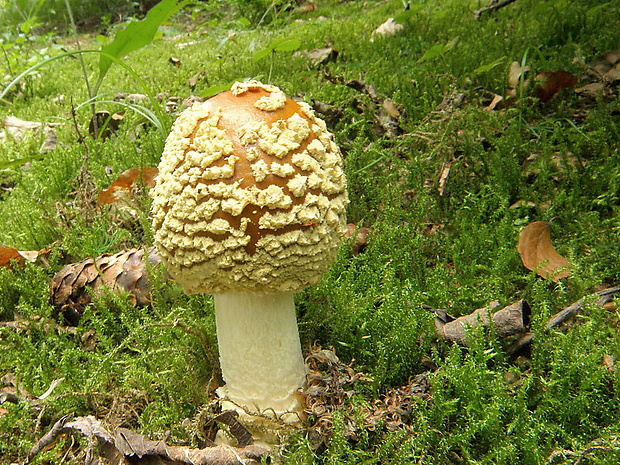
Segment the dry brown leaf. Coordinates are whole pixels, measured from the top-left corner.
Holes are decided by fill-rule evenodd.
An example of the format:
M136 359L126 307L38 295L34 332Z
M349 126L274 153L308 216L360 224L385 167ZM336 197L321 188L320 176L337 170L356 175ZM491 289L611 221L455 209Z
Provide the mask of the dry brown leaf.
M496 94L495 94L490 104L486 107L485 108L486 111L492 111L498 109L498 110L502 108L503 106L504 97L500 95Z
M382 101L382 105L383 109L387 112L388 115L397 120L398 120L400 116L400 112L396 103L392 100L388 98L387 98Z
M367 246L368 242L368 236L370 232L370 229L366 227L362 227L358 228L358 226L350 223L351 224L347 224L347 228L345 234L345 238L354 238L352 248L353 254L358 254L364 252Z
M438 192L440 196L445 196L447 189L447 184L451 168L451 161L443 164L441 173L438 184Z
M574 87L578 83L578 78L571 73L561 70L557 71L551 72L541 72L536 76L535 81L538 83L534 91L539 100L543 102L547 102L560 92L561 90Z
M123 202L132 197L135 182L138 180L144 185L152 188L155 184L155 179L158 174L158 169L153 167L145 167L143 168L132 168L125 171L115 180L109 188L101 190L98 195L97 204L111 204L119 201Z
M1 246L0 249L0 267L10 267L11 260L15 260L20 266L23 262L23 257L20 255L18 250L14 248Z
M508 82L509 90L506 94L511 97L515 97L529 85L528 79L525 79L525 75L529 70L529 66L522 67L520 63L515 61L511 63L508 75Z
M570 275L570 264L568 260L557 253L551 242L550 231L550 223L539 221L531 223L522 230L519 236L518 249L519 254L525 267L532 271L536 271L538 275L544 278L550 278L556 282Z
M206 78L207 74L207 70L202 70L200 71L199 71L187 80L189 87L193 90L202 79Z
M575 93L585 95L591 97L596 97L604 92L605 88L605 84L600 82L595 82L593 83L587 84L574 90Z
M617 369L614 359L611 355L607 354L603 354L603 364L607 369L610 373L615 373Z
M89 133L93 139L97 139L100 137L104 139L117 132L124 117L122 113L117 113L111 114L108 111L102 110L96 112L95 117L90 119L89 128Z
M46 153L54 149L57 144L57 136L54 129L60 125L60 123L44 123L22 120L16 117L8 115L2 122L4 130L0 132L0 140L4 140L9 133L15 140L20 141L29 133L37 134L42 130L46 137L40 149L40 153Z
M299 5L297 9L295 10L299 13L308 13L316 10L316 6L311 2L306 2L300 5Z
M10 268L10 264L11 260L15 260L16 264L22 265L25 259L31 262L35 262L38 258L47 252L46 250L36 251L21 251L17 249L9 247L0 246L0 267L6 267Z
M603 54L595 59L591 66L597 73L612 81L620 80L620 51L611 51Z
M55 445L61 436L68 433L78 433L89 439L86 448L85 455L92 458L86 463L97 463L97 456L106 459L106 463L117 464L182 465L224 465L260 463L268 457L268 451L264 448L252 445L244 447L236 447L221 445L199 449L176 445L169 445L161 440L154 441L142 435L125 428L109 429L101 422L92 416L78 417L71 421L71 416L67 415L56 422L46 434L32 447L27 456L24 465L31 463L39 453Z
M404 25L395 22L393 18L390 17L373 32L370 41L373 42L376 36L385 36L397 34L395 33L404 29Z
M336 61L339 52L330 46L325 48L320 48L311 50L295 52L294 56L302 56L307 58L310 62L313 67L318 67L326 64L331 61Z

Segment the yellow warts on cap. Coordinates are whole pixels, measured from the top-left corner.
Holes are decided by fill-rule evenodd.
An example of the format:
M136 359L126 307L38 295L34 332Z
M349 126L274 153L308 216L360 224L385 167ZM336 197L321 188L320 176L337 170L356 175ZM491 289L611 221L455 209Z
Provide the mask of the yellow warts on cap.
M231 90L202 103L197 103L178 117L166 142L155 187L151 191L153 202L151 212L155 243L169 272L183 287L187 293L218 293L243 290L264 293L299 290L318 281L334 260L345 229L345 210L348 202L340 152L323 121L316 117L309 105L288 100L277 87L251 81L247 83L236 83Z

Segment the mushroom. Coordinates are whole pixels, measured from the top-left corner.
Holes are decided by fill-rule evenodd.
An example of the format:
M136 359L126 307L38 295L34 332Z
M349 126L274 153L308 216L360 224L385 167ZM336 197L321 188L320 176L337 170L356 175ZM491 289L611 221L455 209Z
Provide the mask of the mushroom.
M218 389L218 395L241 414L253 412L274 416L289 423L298 421L302 412L299 391L305 382L306 373L296 321L294 293L316 283L336 259L337 250L346 229L345 209L348 202L340 152L324 122L316 117L309 105L288 99L276 86L250 81L233 85L232 89L191 107L178 116L166 141L155 186L150 192L153 199L151 213L155 244L169 273L188 294L201 293L214 294L216 324L222 375L226 385Z

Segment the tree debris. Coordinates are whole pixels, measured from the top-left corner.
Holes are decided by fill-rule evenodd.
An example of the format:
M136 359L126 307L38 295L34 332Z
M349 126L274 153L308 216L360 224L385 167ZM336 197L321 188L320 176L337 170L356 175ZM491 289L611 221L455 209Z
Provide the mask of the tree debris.
M313 445L317 449L326 446L332 431L334 415L337 411L341 413L344 421L344 435L348 440L360 440L360 430L363 428L369 431L379 433L379 426L383 425L389 431L411 426L414 402L430 400L430 385L426 373L412 377L406 386L387 392L382 398L374 402L372 408L364 408L358 415L349 400L355 393L351 386L358 381L371 381L370 379L354 371L352 367L353 362L348 365L341 362L332 349L324 349L315 345L306 360L309 371L307 386L303 394L306 398L305 412L315 420L310 428Z
M234 447L223 445L196 449L185 446L171 446L161 440L155 441L125 428L120 428L110 431L98 420L94 416L78 417L70 421L72 415L66 415L56 422L52 427L31 449L23 465L28 465L41 451L55 444L60 435L77 433L88 438L85 463L89 465L98 463L98 457L106 460L113 465L120 465L128 463L150 465L225 465L259 463L268 456L268 451L264 448L258 446L250 445L243 447Z
M390 17L383 23L374 30L369 41L373 43L376 37L383 37L387 36L394 35L398 32L404 30L404 25L396 22L394 18Z
M492 0L489 5L486 6L474 11L474 16L476 20L479 20L482 15L486 13L498 10L516 1L517 0Z
M550 223L539 221L531 223L522 230L519 236L518 249L519 254L525 267L532 271L536 271L538 275L544 278L549 278L556 282L570 275L570 262L555 251L551 243L550 230Z
M578 301L568 306L551 317L547 322L545 328L545 333L547 333L552 329L557 328L571 320L580 312L587 298L583 298ZM525 348L529 346L533 340L533 333L528 332L524 334L508 348L507 353L511 355L519 353ZM587 297L599 297L596 305L601 307L610 302L614 294L620 293L620 286L617 286L599 291Z
M368 96L371 101L370 106L363 102L357 102L357 108L360 113L371 113L378 133L392 139L398 136L404 132L400 125L400 113L395 102L390 99L379 98L375 86L358 79L350 80L346 80L341 76L333 76L328 68L323 68L323 77L329 82L346 86ZM396 113L398 113L397 117L392 116Z
M11 262L14 261L18 265L22 266L25 260L34 263L37 259L41 258L48 252L47 250L33 251L21 251L15 248L3 246L0 246L0 267L4 267L11 268Z
M137 181L150 188L154 186L158 172L157 168L147 166L143 168L134 168L128 169L121 173L115 181L107 188L100 191L97 198L97 204L101 205L106 204L112 204L123 205L132 204L136 196Z
M492 325L499 339L503 339L519 335L525 332L526 328L529 324L531 309L528 303L522 299L497 311L499 303L495 302L486 307L480 308L469 314L456 318L452 317L442 310L428 308L437 314L435 325L439 335L455 343L467 346L469 345L469 332L481 325L486 328Z
M2 122L3 129L0 133L0 141L5 141L9 136L18 141L22 141L27 134L33 134L38 135L41 131L45 135L45 139L38 151L43 154L53 150L56 147L58 138L54 129L62 124L60 123L44 123L28 121L9 115Z
M78 325L84 308L91 301L91 292L98 293L105 287L114 290L120 290L128 292L133 304L143 306L150 304L150 284L148 280L147 267L159 264L160 259L154 247L146 249L146 259L144 249L132 249L114 254L105 254L95 259L89 258L66 266L56 274L50 282L51 302L55 308L57 314L61 314L70 325Z

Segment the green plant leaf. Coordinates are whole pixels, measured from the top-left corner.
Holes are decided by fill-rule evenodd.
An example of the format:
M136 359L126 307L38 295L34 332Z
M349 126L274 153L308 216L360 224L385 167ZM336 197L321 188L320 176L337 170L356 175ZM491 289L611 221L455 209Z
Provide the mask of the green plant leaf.
M181 8L184 4L177 4L177 0L162 0L149 11L144 19L140 21L135 21L129 24L115 35L114 40L109 44L102 46L99 64L99 84L112 65L113 61L108 55L117 58L122 58L131 52L139 49L151 43L155 36L160 25Z
M281 52L289 52L296 51L301 46L301 42L296 39L286 39L284 40L278 41L272 44L271 47L274 51Z
M415 5L410 5L409 9L403 11L394 17L393 21L398 24L406 25L421 9L425 5L421 4Z
M43 159L44 157L40 155L36 156L20 158L15 160L7 161L0 161L0 170L10 169L16 167L21 166L31 161Z
M418 63L421 63L445 54L447 52L454 48L459 39L458 36L453 39L444 45L438 44L435 45L426 51L422 57L418 61Z
M269 55L273 50L270 46L266 48L262 49L255 53L252 58L253 61L259 61Z
M232 86L237 80L234 80L227 83L218 85L212 86L202 91L200 94L201 97L209 98L219 93L230 89Z
M481 66L477 68L472 72L476 75L484 74L502 63L506 58L505 56L500 58L499 58L488 64Z

